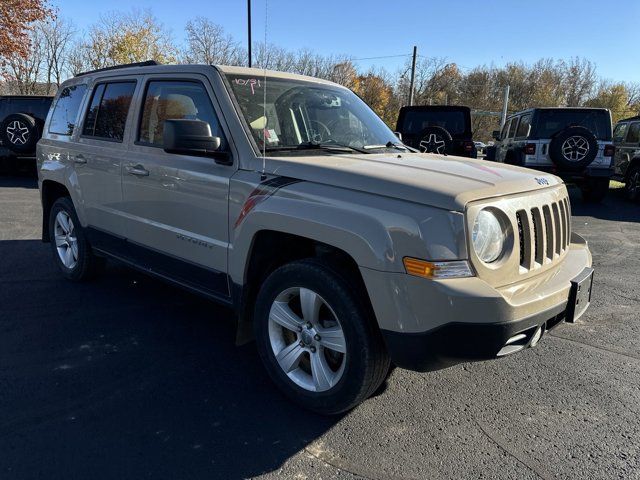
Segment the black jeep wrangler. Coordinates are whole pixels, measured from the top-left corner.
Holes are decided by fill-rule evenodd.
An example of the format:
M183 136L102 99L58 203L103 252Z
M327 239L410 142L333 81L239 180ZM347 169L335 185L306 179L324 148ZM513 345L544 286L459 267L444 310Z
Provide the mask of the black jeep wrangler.
M0 159L34 157L37 143L41 136L44 123L53 99L51 96L0 96Z
M469 107L459 106L441 105L437 106L407 106L400 109L396 130L401 136L403 142L407 145L426 153L435 153L477 158L477 150L472 137L471 122L471 111Z

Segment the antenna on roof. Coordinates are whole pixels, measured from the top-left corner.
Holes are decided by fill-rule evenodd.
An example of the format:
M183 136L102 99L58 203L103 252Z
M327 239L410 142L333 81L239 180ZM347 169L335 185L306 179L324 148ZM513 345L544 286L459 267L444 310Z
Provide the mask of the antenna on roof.
M266 142L268 131L267 129L268 123L266 108L267 92L267 68L266 59L268 58L266 54L267 50L267 33L268 11L268 0L265 0L265 17L264 40L264 50L265 54L263 67L264 71L263 86L263 116L264 120L263 139L263 151L261 180L264 181L266 178Z

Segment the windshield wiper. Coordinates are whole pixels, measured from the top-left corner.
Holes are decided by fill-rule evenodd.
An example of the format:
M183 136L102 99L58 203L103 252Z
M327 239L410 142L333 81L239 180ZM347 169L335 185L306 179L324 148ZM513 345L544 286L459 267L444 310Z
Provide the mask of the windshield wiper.
M366 145L362 148L368 150L371 149L393 148L400 150L405 151L407 151L407 149L403 144L395 143L394 143L390 141L383 145L382 144L378 145Z
M355 152L364 153L368 153L366 150L346 145L335 143L325 143L305 142L298 145L290 145L266 147L266 151L287 151L310 150L323 150L328 152L343 153Z

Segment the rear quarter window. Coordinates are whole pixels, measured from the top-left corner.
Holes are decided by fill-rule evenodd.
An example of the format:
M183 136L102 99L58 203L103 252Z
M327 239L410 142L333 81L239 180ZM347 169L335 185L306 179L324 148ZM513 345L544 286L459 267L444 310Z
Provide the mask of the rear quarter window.
M79 110L86 90L86 85L82 84L65 87L61 92L56 102L51 118L49 126L49 132L54 134L71 136L75 128Z
M592 132L599 140L610 141L612 137L611 126L611 118L609 112L605 110L567 109L539 110L535 130L535 137L542 139L547 139L552 137L557 133L571 126L581 126L586 128Z

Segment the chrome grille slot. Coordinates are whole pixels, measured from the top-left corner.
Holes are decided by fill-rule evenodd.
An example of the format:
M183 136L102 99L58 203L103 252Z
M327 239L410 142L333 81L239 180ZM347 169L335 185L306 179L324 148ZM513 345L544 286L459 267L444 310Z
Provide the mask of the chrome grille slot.
M552 203L551 207L552 209L555 228L554 243L554 250L556 255L560 255L561 251L561 239L563 230L557 203Z
M534 252L534 258L535 262L542 265L544 260L544 256L545 250L544 251L545 241L544 228L542 216L539 207L534 207L531 211L533 230Z
M553 258L554 232L554 228L550 209L548 205L543 205L543 212L545 224L546 238L546 250L545 254L547 259L552 260Z

